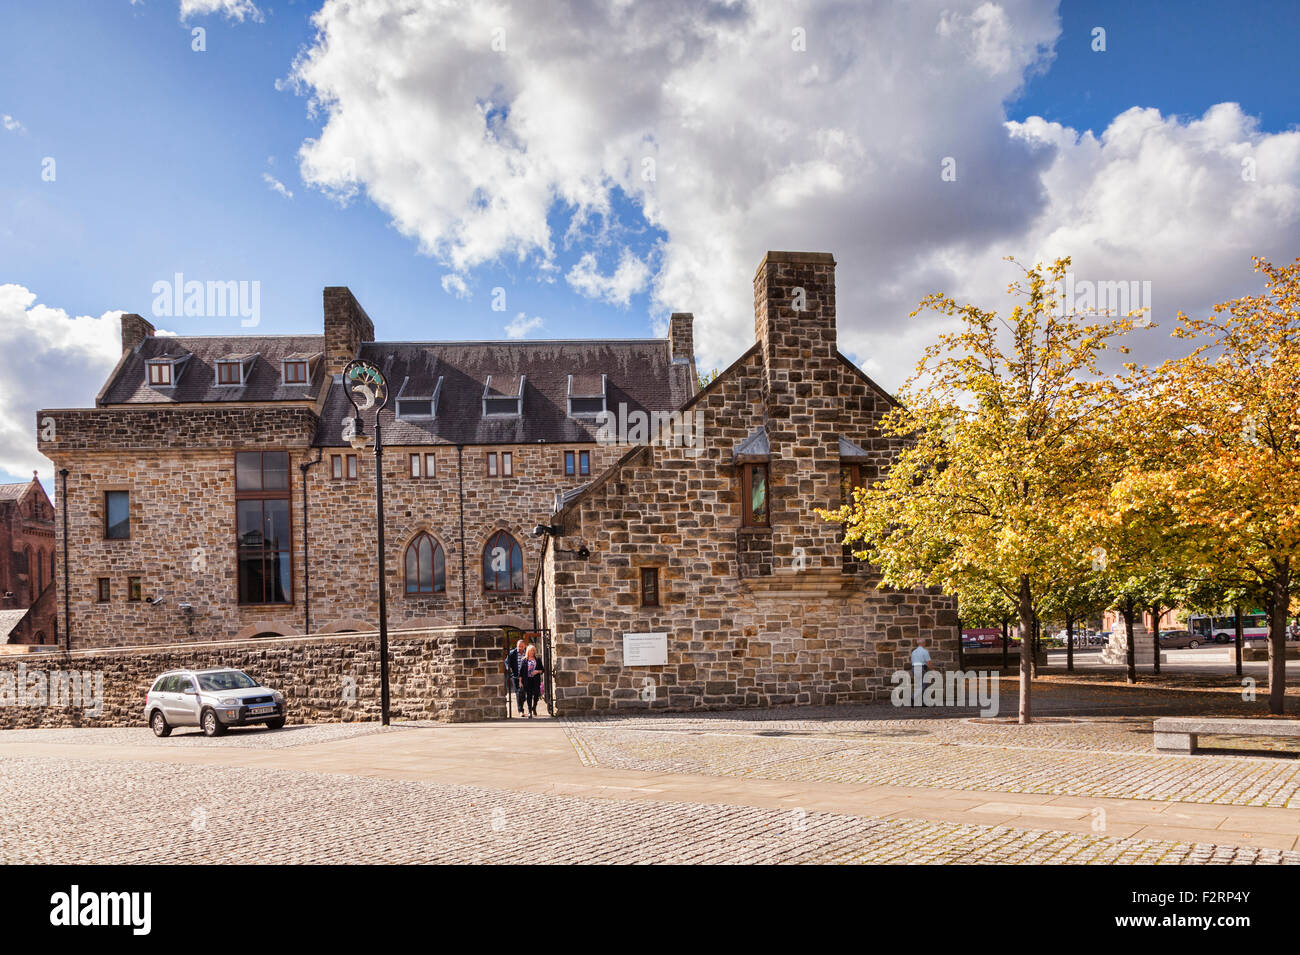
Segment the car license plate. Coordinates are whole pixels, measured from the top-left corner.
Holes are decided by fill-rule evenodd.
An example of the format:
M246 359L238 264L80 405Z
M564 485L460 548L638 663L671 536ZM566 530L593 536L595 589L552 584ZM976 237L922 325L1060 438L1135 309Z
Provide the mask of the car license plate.
M257 706L255 707L251 707L249 711L250 715L261 715L274 712L275 706Z

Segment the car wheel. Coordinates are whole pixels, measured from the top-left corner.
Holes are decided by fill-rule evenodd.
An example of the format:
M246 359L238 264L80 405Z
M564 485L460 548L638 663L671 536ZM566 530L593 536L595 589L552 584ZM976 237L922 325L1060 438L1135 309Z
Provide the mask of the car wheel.
M1188 643L1188 647L1193 649L1199 647L1199 642L1196 640L1190 640Z
M201 723L204 734L209 737L216 737L224 734L226 728L217 717L214 710L208 709L203 712Z
M268 729L275 730L283 728L285 724L285 718L280 718L266 721L265 725Z
M162 712L155 709L150 719L150 726L155 736L160 738L169 736L172 728L168 724Z

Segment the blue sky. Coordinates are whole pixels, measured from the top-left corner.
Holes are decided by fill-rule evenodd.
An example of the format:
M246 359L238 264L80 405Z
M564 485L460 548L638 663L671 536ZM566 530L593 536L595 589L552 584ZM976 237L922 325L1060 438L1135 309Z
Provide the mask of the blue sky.
M686 7L661 10L684 25L666 40L647 20L625 24L645 37L632 54L607 52L608 25L592 24L591 47L565 53L595 80L573 94L574 137L595 129L584 156L608 142L651 142L661 171L653 204L608 156L576 173L562 143L527 122L555 92L554 56L516 61L474 87L485 54L464 38L488 28L468 14L407 47L381 22L351 23L333 9L328 28L370 50L319 45L311 21L319 2L259 3L261 21L200 14L182 22L176 0L47 0L6 4L0 38L0 135L0 278L70 316L98 316L116 308L149 315L153 283L181 271L187 278L261 282L261 332L319 330L322 286L348 284L388 339L500 338L516 315L532 321L532 337L648 336L670 308L695 309L706 364L725 364L747 344L745 277L763 248L824 247L840 256L841 347L892 389L925 334L902 324L908 307L955 273L975 291L1005 284L985 261L1055 247L1052 212L1124 186L1123 161L1081 170L1048 154L1092 162L1070 136L1031 149L1010 140L1000 121L1042 120L1099 135L1132 107L1154 107L1169 123L1140 134L1197 154L1192 123L1217 104L1239 102L1245 121L1211 124L1226 143L1274 144L1276 192L1256 229L1205 253L1223 263L1213 288L1197 286L1205 263L1133 266L1176 290L1185 276L1189 308L1238 292L1252 251L1295 257L1296 216L1286 198L1300 181L1287 135L1300 121L1297 5L1187 2L1177 4L1063 3L1047 3L919 5L894 21L895 39L877 22L838 40L834 9L796 3L795 30L807 25L809 52L789 69L817 62L809 100L770 104L775 115L786 108L787 130L767 141L757 120L736 133L723 111L709 119L717 132L672 144L694 108L725 110L710 98L757 103L763 80L744 69L684 72L700 22ZM477 184L463 212L469 220L495 202L522 210L542 196L550 247L497 231L526 214L489 217L458 268L450 251L422 255L419 239L440 241L452 211L424 209L411 180L447 183L457 172L439 157L465 146L434 108L470 110L494 97L497 122L521 143L512 160L545 164L496 194L491 177ZM988 166L997 202L906 196L862 174L870 164L898 162L916 140L918 169L930 170L948 147L943 127L963 123L961 168ZM327 174L305 183L298 152L333 120L339 136L360 143L361 191L345 206L326 193ZM625 256L647 269L625 303L566 279L586 254L606 280ZM1074 233L1076 263L1115 245L1125 229L1100 216ZM100 384L70 370L42 406L88 405ZM157 318L159 325L184 334L238 333L238 318ZM0 481L31 472L32 456L0 435ZM894 112L874 77L900 77L921 90ZM436 79L401 90L412 75L446 65L465 82ZM671 106L644 106L667 84L677 88L701 84ZM315 48L320 69L289 83L296 58ZM967 55L969 64L933 60L935 36ZM328 84L338 103L310 115L310 95ZM572 231L575 203L554 196L598 193ZM12 401L2 407L30 433L30 408ZM634 53L652 62L668 48L665 85ZM767 21L753 35L785 38L789 24ZM453 272L467 284L463 296L448 292L444 278ZM506 311L490 308L493 287L507 289ZM1092 51L1092 29L1106 28L1106 52ZM903 52L893 67L843 66L847 61L883 62ZM206 51L191 50L193 28L205 29ZM46 156L56 161L56 181L40 178ZM534 102L516 99L533 86L551 90ZM511 20L513 38L541 33ZM338 162L338 149L322 144L322 163ZM1168 216L1184 215L1174 196Z

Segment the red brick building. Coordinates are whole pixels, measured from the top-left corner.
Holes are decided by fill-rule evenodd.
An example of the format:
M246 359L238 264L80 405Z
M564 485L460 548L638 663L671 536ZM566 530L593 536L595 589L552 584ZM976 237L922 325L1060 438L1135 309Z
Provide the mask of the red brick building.
M57 566L54 509L35 473L30 482L0 485L0 632L0 642L21 643L56 643L57 623L53 610L54 596L53 583Z

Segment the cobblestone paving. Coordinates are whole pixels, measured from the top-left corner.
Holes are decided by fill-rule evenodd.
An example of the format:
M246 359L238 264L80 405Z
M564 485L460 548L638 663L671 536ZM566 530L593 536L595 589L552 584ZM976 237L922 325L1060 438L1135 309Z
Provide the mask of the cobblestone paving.
M267 749L278 749L362 736L426 724L414 723L395 723L387 729L377 722L294 725L271 731L261 726L233 728L225 736L208 738L196 727L176 728L170 737L157 738L148 727L101 728L64 728L8 730L0 732L0 742L31 742L65 744L117 746L128 745L224 747Z
M671 863L1161 863L1300 863L1300 852L1241 847L1118 839L1080 834L911 820L883 820L806 811L531 795L473 787L262 769L193 767L155 763L19 757L0 763L0 863L468 862Z
M1291 808L1300 806L1300 760L1214 755L1180 756L1151 753L1149 721L1123 716L1100 722L1045 722L1027 726L978 724L963 719L898 718L898 709L862 707L854 719L842 719L842 709L829 719L810 718L800 710L757 711L738 718L733 714L565 720L565 729L584 763L642 771L834 782Z

